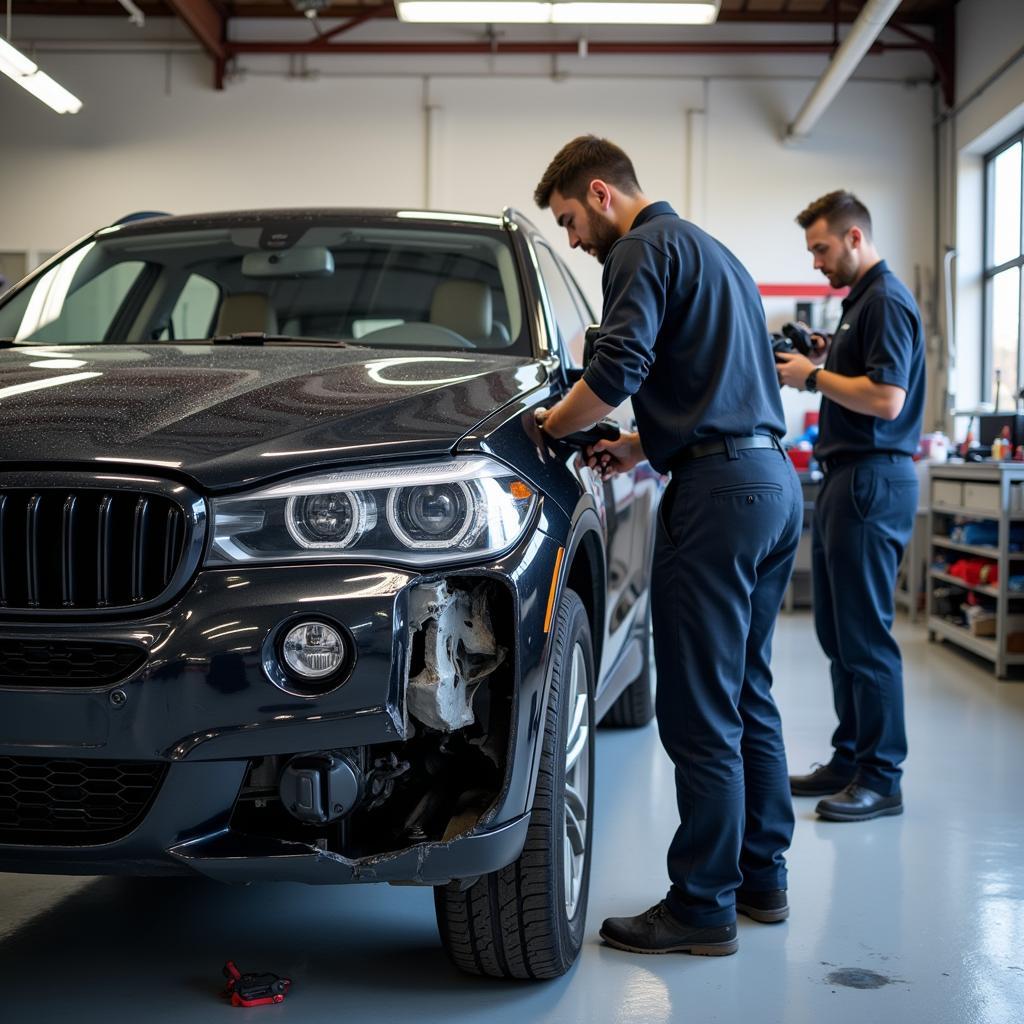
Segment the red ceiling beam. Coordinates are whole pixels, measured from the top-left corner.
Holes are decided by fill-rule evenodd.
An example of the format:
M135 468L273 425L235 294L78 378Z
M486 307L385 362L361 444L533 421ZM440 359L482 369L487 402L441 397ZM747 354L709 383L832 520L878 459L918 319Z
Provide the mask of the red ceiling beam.
M17 15L38 17L43 16L60 16L99 17L108 16L123 19L127 16L124 9L117 3L102 2L102 0L79 2L74 0L22 0L17 0L16 11ZM172 15L165 3L137 2L137 5L146 17L167 17Z
M442 54L454 55L499 54L513 55L536 54L578 54L577 41L547 42L513 42L483 40L478 42L379 42L331 44L319 41L305 42L231 42L226 45L230 56L241 54L312 54L419 55ZM587 47L588 54L682 55L767 54L829 55L834 51L831 43L691 42L603 42L589 41ZM868 51L874 54L919 49L915 44L889 44L877 43Z
M17 13L26 16L54 16L125 17L121 5L107 0L17 0ZM833 24L834 16L830 9L819 12L808 11L788 12L721 10L718 19L718 23ZM287 3L262 4L225 2L223 6L226 18L294 19L298 16L294 7ZM393 3L369 4L334 4L321 13L321 21L353 18L394 20L396 16ZM146 17L173 16L168 3L151 0L136 1ZM922 11L903 15L903 23L933 26L944 16ZM852 22L857 17L858 9L844 8L838 12L838 21L843 24Z
M215 88L223 89L225 72L228 55L226 42L227 36L227 19L219 8L210 0L166 0L168 7L186 24L209 55L213 58L215 71Z
M721 23L768 23L791 24L801 23L830 24L837 18L840 23L852 23L859 13L859 8L842 8L835 16L830 8L819 12L809 11L720 10L717 21ZM243 0L228 5L228 17L253 18L296 18L296 10L287 3L262 4L247 3ZM388 19L397 17L393 3L370 5L348 4L332 4L321 13L321 18L328 19L358 17L373 12L372 17ZM904 16L904 20L910 24L933 25L935 17L922 11Z

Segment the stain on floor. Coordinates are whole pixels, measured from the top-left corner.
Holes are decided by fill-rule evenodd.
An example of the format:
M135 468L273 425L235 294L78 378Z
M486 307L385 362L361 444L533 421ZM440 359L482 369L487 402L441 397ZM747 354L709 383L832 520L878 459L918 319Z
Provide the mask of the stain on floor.
M877 989L896 982L900 980L869 970L858 968L842 968L828 974L825 979L828 984L857 989Z

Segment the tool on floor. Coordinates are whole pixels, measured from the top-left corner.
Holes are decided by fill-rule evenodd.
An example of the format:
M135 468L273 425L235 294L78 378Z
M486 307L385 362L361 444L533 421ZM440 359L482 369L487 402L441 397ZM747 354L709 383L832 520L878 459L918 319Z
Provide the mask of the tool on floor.
M228 960L223 968L223 974L228 979L225 994L230 996L232 1006L247 1007L275 1004L283 1001L291 985L291 979L281 977L273 973L244 973L239 970L233 961Z

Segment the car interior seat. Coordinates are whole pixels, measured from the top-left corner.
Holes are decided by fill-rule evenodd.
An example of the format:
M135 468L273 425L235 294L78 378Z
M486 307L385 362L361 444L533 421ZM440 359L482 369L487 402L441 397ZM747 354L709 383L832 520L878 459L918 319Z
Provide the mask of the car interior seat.
M486 348L500 348L508 345L510 341L508 329L501 322L494 320L491 290L484 282L464 280L443 281L435 290L430 308L430 323L446 328Z
M276 314L266 295L262 293L241 293L227 296L222 300L214 332L214 336L221 336L252 332L271 334L278 334L278 323Z

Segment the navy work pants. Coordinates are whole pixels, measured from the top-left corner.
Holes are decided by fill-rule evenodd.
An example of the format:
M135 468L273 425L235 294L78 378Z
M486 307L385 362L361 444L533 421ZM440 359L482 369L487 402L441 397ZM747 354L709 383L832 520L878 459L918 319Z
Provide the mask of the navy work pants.
M785 852L791 841L794 821L779 714L771 693L770 650L775 623L791 572L802 523L802 498L796 474L781 448L732 451L685 462L674 473L660 505L652 581L652 609L657 678L657 719L662 742L674 764L680 824L668 852L669 908L683 923L699 926L725 925L735 919L735 890L741 883L752 892L786 888Z
M827 474L816 501L812 561L815 622L819 643L830 660L835 707L839 723L831 741L835 750L830 765L866 787L887 796L899 792L902 762L908 751L905 731L901 652L891 633L894 612L894 591L898 567L913 528L919 485L912 461L907 456L876 454L841 465Z

